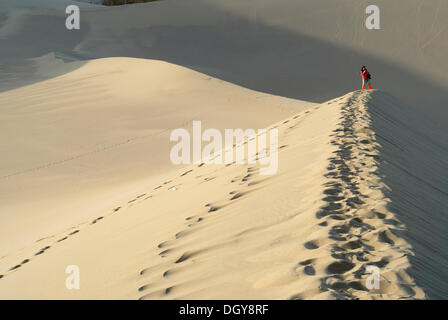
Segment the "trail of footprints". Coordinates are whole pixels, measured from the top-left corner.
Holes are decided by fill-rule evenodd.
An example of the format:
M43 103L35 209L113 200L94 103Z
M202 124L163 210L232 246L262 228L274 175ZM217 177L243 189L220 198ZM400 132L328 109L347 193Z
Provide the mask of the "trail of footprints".
M255 179L258 175L259 168L255 167L247 168L246 173L231 180L230 183L234 183L238 186L245 186L247 190L232 191L227 195L227 199L220 203L209 203L205 205L205 213L199 215L186 218L186 228L176 233L172 239L163 242L158 245L160 258L164 258L174 254L178 251L176 247L177 243L193 232L197 228L205 221L217 214L219 210L253 191L253 189L247 189L264 182L270 178ZM150 192L144 193L130 200L125 204L117 207L107 214L96 218L90 221L82 223L58 235L51 236L38 240L37 242L53 238L57 238L53 242L37 250L31 257L27 258L10 268L0 276L1 279L18 270L28 263L42 255L55 246L65 241L79 233L83 228L95 225L110 216L119 212L123 212L125 208L133 205L137 202L146 200L155 196ZM312 111L306 111L301 114L295 116L288 120L284 121L280 126L285 126L292 122L296 122L289 129L296 127ZM207 249L200 252L185 252L175 259L174 265L178 265L207 250ZM178 179L168 180L152 189L153 192L166 188L168 191L178 187L182 184L172 184ZM166 278L173 274L175 270L168 269L162 272L162 278ZM151 284L140 286L138 292L144 292L153 287ZM213 176L204 177L200 175L195 178L202 178L204 183L217 178ZM194 169L189 169L180 175L178 178L182 178L194 172ZM172 286L162 289L162 293L166 295L172 292ZM141 271L139 275L143 276L154 271L147 268ZM150 297L151 293L143 295L140 299ZM195 167L200 168L204 166L204 162ZM282 145L279 149L284 149L288 145ZM226 167L233 165L234 162L226 165ZM256 154L258 160L259 154ZM245 140L244 144L248 143ZM309 271L310 275L313 272ZM277 128L278 126L272 127Z
M50 236L36 241L36 243L40 242L47 239L56 238L53 242L39 249L30 257L25 259L19 263L8 269L7 271L0 275L0 279L5 277L12 272L16 271L34 259L40 256L46 252L59 243L63 242L72 237L78 233L84 228L90 225L94 225L99 221L105 218L107 215L101 216L90 221L82 223L77 226L72 228L68 231L63 232L59 235ZM110 214L115 213L121 209L121 207L116 207Z
M168 260L166 263L162 263L160 269L154 269L154 267L145 268L138 273L145 278L149 276L152 281L139 287L138 291L144 294L138 298L141 300L155 298L168 295L173 291L174 287L164 286L162 280L168 278L175 273L181 270L183 265L189 260L203 253L212 251L215 247L207 247L203 249L195 251L184 250L187 236L191 235L200 230L201 225L216 218L220 213L222 208L229 206L237 200L242 198L255 189L250 189L251 181L254 181L258 168L251 167L247 169L245 174L235 177L230 181L240 186L245 185L245 189L238 191L232 191L227 194L224 200L205 204L203 210L200 214L191 216L185 218L184 228L173 235L172 238L162 242L157 245L158 253L161 258Z
M193 258L216 248L208 247L195 251L184 250L189 236L199 230L204 223L218 217L221 209L230 205L239 199L256 190L254 186L261 184L270 178L260 178L259 173L259 167L253 166L247 168L244 173L231 179L230 183L236 185L238 190L232 191L225 195L225 200L204 204L204 211L197 215L191 216L185 218L185 228L176 233L169 239L158 244L157 248L159 256L167 261L155 267L150 267L142 269L139 274L144 280L150 282L140 286L138 290L142 295L138 298L141 300L165 297L172 293L175 287L164 285L163 280L182 270L187 262ZM294 127L303 120L302 115L308 115L311 111L306 111L302 114L297 115L288 120L284 121L279 126L285 126L290 122L294 121L295 123L290 129ZM205 177L204 182L212 180L216 177ZM307 272L313 273L310 266L307 266ZM281 145L280 149L286 148L286 145ZM234 162L226 165L226 167L235 164ZM201 163L198 167L202 167L205 164ZM257 152L257 161L260 155ZM187 174L191 172L191 170L184 173ZM245 140L244 144L248 143Z
M320 226L328 229L329 238L339 243L331 247L331 255L336 260L326 267L327 276L319 280L321 291L330 291L338 298L354 298L353 290L366 290L361 281L367 265L375 265L382 269L388 265L388 257L375 259L374 249L365 239L367 235L376 231L375 227L365 221L374 217L364 217L358 209L365 205L365 196L360 192L358 177L365 175L373 175L377 173L363 170L372 158L375 162L382 161L373 146L375 141L374 135L367 130L369 121L367 113L359 110L360 94L358 93L349 98L348 103L340 102L343 107L340 127L335 130L331 143L338 147L334 156L330 158L327 170L324 197L326 203L316 215ZM186 251L182 252L182 241L190 234L194 233L203 223L219 214L219 210L252 191L249 187L256 185L265 180L254 180L258 167L250 167L245 174L234 178L230 182L247 188L242 191L232 191L226 196L226 200L219 203L207 203L203 213L185 218L185 229L179 231L170 239L158 244L159 256L163 259L173 258L166 264L162 265L162 271L150 267L140 271L140 276L145 277L150 275L152 280L160 271L162 281L176 272L182 264L202 252L206 252L207 248L198 252ZM33 256L24 260L0 275L0 279L17 270L35 258L50 250L53 246L74 236L84 227L98 223L107 216L122 210L124 206L118 206L110 213L82 224L65 233L52 243L39 249ZM164 296L172 293L174 287L170 286L165 287L160 283L151 282L139 287L138 291L144 294L139 299ZM301 272L307 276L315 276L316 259L309 259L298 263L296 272ZM392 245L394 244L389 230L383 230L375 235L378 241ZM387 220L389 224L398 226L399 222L383 213L372 211L377 219ZM304 247L309 250L317 250L326 240L315 240L304 243ZM129 207L139 200L146 200L154 196L144 193L126 203ZM302 120L298 114L291 119L297 122L287 129L294 129ZM156 191L163 188L174 181L166 181L152 190ZM190 174L195 170L191 169L184 172L180 177ZM208 182L216 177L204 177L202 182ZM357 130L356 126L364 125L365 131ZM300 293L289 298L300 299ZM287 125L291 120L286 120L280 125ZM378 185L372 184L370 188L375 189ZM202 168L204 162L196 166ZM179 185L169 185L169 189ZM408 288L411 296L413 288ZM284 144L280 149L288 147ZM310 114L307 110L303 115Z
M125 209L126 205L122 205L124 206L119 206L113 209L110 213L103 216L100 216L90 221L82 223L58 235L49 236L36 241L36 243L45 240L53 238L58 238L51 243L39 249L30 257L23 260L19 263L8 269L7 271L0 274L0 279L4 278L12 272L14 272L21 268L26 264L45 253L46 252L56 245L62 242L67 240L75 235L80 232L83 228L94 225L110 215L115 214ZM153 197L155 195L144 193L139 195L133 199L127 202L128 207L132 206L136 202L140 200L146 200ZM154 191L159 189L167 185L173 181L167 181L153 189ZM190 169L179 176L182 177L186 176L194 170ZM170 186L169 189L173 187L174 186Z
M372 200L361 191L360 185L368 185L369 189L378 189L379 176L377 170L377 165L381 160L377 150L374 133L369 129L369 116L365 109L366 102L361 93L354 93L342 107L342 115L340 126L333 132L331 143L338 148L329 159L323 200L326 204L316 213L316 217L319 221L318 226L327 229L329 239L331 239L330 252L334 261L325 267L326 276L320 279L320 292L330 291L333 296L338 299L356 299L355 295L356 291L368 291L362 280L366 278L366 266L372 265L384 270L390 262L390 257L379 254L374 246L368 243L379 243L394 246L394 236L388 227L377 230L373 225L391 225L390 229L400 226L400 222L394 218L392 214L378 212L373 208L375 200ZM318 262L312 259L298 263L298 268L302 269L303 273L310 276L316 275L313 265ZM317 239L304 243L304 247L309 250L316 250L327 243L328 239ZM411 287L407 285L406 290L411 298L415 293ZM300 294L295 294L290 299L301 299ZM372 222L379 219L384 221L380 224Z
M151 194L143 193L133 199L129 200L126 205L119 206L115 208L108 214L96 218L90 221L82 223L58 235L49 236L36 241L36 243L45 240L53 238L58 238L46 246L39 249L30 257L23 260L19 263L9 268L7 271L0 274L0 279L4 278L11 273L16 271L23 267L23 266L46 252L56 245L67 240L77 234L84 228L96 224L107 217L118 212L122 212L125 207L129 207L133 205L138 201L143 201L153 197L155 195ZM180 186L180 184L173 184L173 180L169 180L152 189L156 191L165 187L169 190ZM216 206L206 205L210 207L207 212L214 212L223 206ZM200 217L188 224L192 227L200 222L204 219ZM194 171L193 169L189 169L180 175L179 178L184 177ZM180 238L189 233L187 230L176 234L176 238ZM204 182L212 181L214 177L204 177ZM242 180L246 181L251 174L248 173ZM242 195L241 192L233 197L233 200ZM205 163L201 163L196 167L202 167ZM196 178L202 177L200 176Z

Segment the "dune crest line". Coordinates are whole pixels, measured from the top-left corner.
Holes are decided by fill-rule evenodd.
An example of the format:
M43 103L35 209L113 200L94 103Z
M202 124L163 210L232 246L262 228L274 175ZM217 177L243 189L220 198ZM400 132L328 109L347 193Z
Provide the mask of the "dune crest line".
M368 103L374 94L358 91L347 95L347 101L342 107L342 115L340 124L333 134L331 143L338 148L329 159L323 200L326 204L316 213L320 225L328 231L328 236L333 242L329 247L333 262L326 267L327 275L321 279L321 288L332 292L335 297L340 299L375 298L391 299L408 298L424 298L425 294L405 271L411 266L407 256L413 254L410 244L398 236L396 231L403 230L405 227L388 207L390 200L383 191L388 188L379 173L378 165L383 161L375 135L371 125ZM366 278L369 266L378 267L380 282L377 288L366 288Z
M242 297L280 299L425 299L425 293L408 273L413 248L399 233L407 228L390 207L389 187L379 169L384 160L380 143L372 125L372 113L383 100L375 98L382 92L374 91L367 92L357 91L315 106L268 127L279 129L279 173L266 179L258 176L259 165L190 165L161 180L109 213L88 222L90 231L79 232L68 241L60 237L52 239L57 250L42 250L37 253L40 261L56 272L64 262L64 257L55 252L83 247L71 260L77 261L94 254L97 260L83 266L83 272L95 272L96 264L107 266L107 273L123 273L127 276L113 280L115 291L106 293L111 297L123 297L124 292L134 292L125 297L137 299L164 299L218 297ZM21 264L11 263L3 274L2 285L6 289L36 272L35 256L28 255ZM373 267L378 269L380 279L378 288L368 288L366 280L372 275L367 272ZM96 273L97 283L91 296L104 297L104 273ZM110 247L118 247L120 258L101 254ZM132 261L124 271L121 261ZM36 296L46 287L37 285ZM279 201L269 200L274 193ZM125 210L127 214L114 214L118 211ZM159 224L155 226L153 220L158 219ZM69 294L63 291L52 294ZM89 247L82 246L88 240Z

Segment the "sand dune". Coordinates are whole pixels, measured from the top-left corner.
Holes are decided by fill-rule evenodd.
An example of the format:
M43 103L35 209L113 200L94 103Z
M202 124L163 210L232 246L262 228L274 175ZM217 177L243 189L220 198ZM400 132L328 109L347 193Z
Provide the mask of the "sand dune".
M0 164L0 181L2 216L0 239L0 255L38 239L43 234L57 232L63 228L93 216L99 211L110 208L134 194L136 188L148 183L160 174L177 169L169 160L171 144L169 140L170 132L177 128L191 129L191 121L202 120L204 128L263 128L275 119L281 119L313 104L252 91L166 62L126 58L108 58L83 63L73 72L25 87L0 94L2 135L1 144L4 151ZM59 60L50 55L39 62L39 72L55 71Z
M443 125L447 125L445 107L448 78L444 54L447 50L448 28L444 17L448 12L448 4L445 0L419 1L394 1L380 0L375 3L381 8L381 30L374 31L363 28L367 1L293 0L230 0L223 2L212 0L167 0L146 4L138 4L122 8L87 7L83 8L83 27L78 32L68 32L59 26L64 25L64 12L60 9L65 2L55 0L54 10L50 10L52 1L44 1L45 9L35 9L42 0L30 1L34 10L24 11L25 23L11 43L7 38L1 44L9 49L0 54L14 60L18 57L31 57L31 54L57 52L67 58L97 58L119 56L159 59L188 67L221 79L256 90L303 100L322 102L359 87L358 70L361 65L368 65L374 73L375 86L388 91ZM30 40L36 32L46 35L40 38L41 45L34 46ZM6 6L19 6L13 1Z
M448 279L446 272L448 266L448 257L447 253L448 241L446 234L448 199L447 194L448 178L446 174L448 166L448 156L447 133L446 129L439 129L430 121L418 113L410 112L408 106L389 94L383 93L368 105L371 116L371 128L376 132L377 140L381 146L380 151L381 161L379 165L379 172L390 189L386 194L390 198L389 209L394 212L407 227L402 236L412 245L414 254L410 256L411 266L409 273L424 290L428 297L432 299L446 299L448 295Z
M225 1L207 0L167 0L121 7L101 7L78 3L82 8L82 25L80 30L71 33L64 29L66 15L63 9L68 1L42 0L8 0L0 9L7 17L20 8L20 27L6 37L0 37L0 58L6 61L4 68L20 71L24 75L12 83L6 82L2 87L9 88L38 80L32 76L32 66L28 62L22 71L23 59L54 52L65 59L86 59L121 56L162 60L187 67L214 77L258 91L320 103L360 87L358 72L361 65L367 65L374 76L374 86L389 92L442 125L448 124L446 111L448 72L445 55L448 50L448 29L445 17L448 13L448 2L441 0L422 1L414 0L401 0L397 1L379 0L374 3L381 9L381 31L364 29L365 11L370 2L355 0L340 1L326 0L229 0Z
M81 8L81 30L65 30L65 8L72 0L0 0L0 259L0 299L21 299L415 299L448 297L448 240L446 236L448 199L448 153L446 125L447 77L447 2L443 0L425 1L376 1L382 12L381 31L363 29L366 1L296 0L169 0L112 8L76 2ZM191 129L192 120L201 120L205 128L275 128L279 130L279 172L272 176L260 176L260 165L173 165L169 159L171 130L179 128ZM374 75L374 87L386 90L352 91L360 86L358 69L366 64ZM81 290L66 290L66 269L70 264L81 267ZM368 268L374 266L380 270L380 289L367 289Z
M405 213L393 211L392 198L404 196L395 203L406 202L406 196L391 189L381 170L385 155L382 151L396 125L386 122L402 106L389 104L393 101L386 93L358 91L316 106L269 127L280 129L279 174L269 177L260 176L258 165L239 165L192 166L167 175L120 206L63 232L37 242L20 253L5 257L1 261L3 275L0 292L2 297L51 298L123 298L127 299L218 298L312 299L343 298L380 299L425 298L425 293L409 274L410 261L415 253L413 247L403 234L416 227L404 225ZM69 264L79 264L83 275L82 290L65 290L65 275L61 271ZM366 290L366 267L374 265L381 269L381 287L377 290ZM377 117L387 117L382 128L376 124Z

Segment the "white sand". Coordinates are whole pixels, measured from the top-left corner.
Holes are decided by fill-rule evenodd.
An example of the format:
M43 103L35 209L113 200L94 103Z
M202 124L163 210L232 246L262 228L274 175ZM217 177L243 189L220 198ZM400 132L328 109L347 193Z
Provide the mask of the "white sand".
M390 200L386 195L388 187L378 173L379 144L376 140L367 104L383 103L380 93L356 92L309 109L270 127L280 130L280 169L277 175L266 177L258 175L259 165L191 166L163 177L151 186L142 189L116 210L104 211L96 217L33 244L18 253L6 257L0 261L4 270L25 259L29 260L14 270L4 272L1 296L12 298L122 298L128 299L193 298L279 299L296 298L311 299L342 298L424 298L424 293L406 272L410 266L408 256L412 253L410 244L396 234L405 227L388 207ZM65 266L76 264L82 271L82 289L70 291L65 288ZM365 267L376 264L381 269L381 286L379 290L365 290Z
M0 103L2 107L2 145L7 151L1 159L1 185L2 221L0 229L0 255L4 254L41 237L46 233L53 233L93 216L100 210L108 210L138 192L135 188L150 183L157 175L177 168L169 160L170 149L175 144L169 142L169 135L174 128L185 128L191 130L192 120L202 120L204 128L262 128L274 120L283 118L311 104L251 91L165 62L122 58L111 58L88 62L74 72L26 87L6 92L0 95ZM47 56L49 66L53 68L57 63Z
M388 18L399 6L380 1L386 15L381 33L354 33L348 25L359 25L358 6L341 6L335 28L330 18L335 1L280 1L274 6L268 1L190 2L171 0L119 8L84 7L81 31L69 33L59 25L64 23L64 1L34 0L27 5L5 0L0 14L0 90L0 128L0 298L19 299L174 299L315 299L354 298L369 299L448 298L447 217L447 134L410 108L408 103L441 120L447 91L444 58L446 29L441 21L447 3L435 1L433 7L409 2L404 17L418 9L418 28L405 19L395 29ZM192 120L201 120L206 128L279 128L279 172L272 176L259 176L259 165L173 166L169 160L169 133L176 128L191 129ZM381 84L401 99L380 91L350 93L320 104L268 94L261 91L320 102L358 87L358 64L371 65ZM81 270L81 290L66 290L66 265L78 265ZM380 290L366 290L366 266L377 265L381 273ZM419 37L417 44L399 45L389 51L392 42L410 32ZM342 75L336 81L329 76L337 71ZM431 35L420 33L431 28ZM342 70L353 69L353 75Z

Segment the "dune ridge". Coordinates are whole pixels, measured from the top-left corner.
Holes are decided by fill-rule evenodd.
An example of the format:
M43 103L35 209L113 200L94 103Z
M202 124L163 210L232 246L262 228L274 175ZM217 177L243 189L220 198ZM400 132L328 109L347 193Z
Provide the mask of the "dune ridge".
M445 0L422 1L414 0L399 1L377 0L376 4L382 9L381 30L368 30L363 27L367 2L355 0L338 1L292 0L228 0L224 2L213 0L168 0L120 7L94 6L87 3L76 3L81 7L83 23L80 30L68 33L64 26L66 16L64 7L74 2L63 0L3 0L0 15L6 17L5 25L0 30L0 43L4 49L0 53L0 69L5 70L0 76L0 91L47 79L33 75L33 62L28 60L53 52L66 61L113 57L133 57L168 61L250 89L287 97L321 103L360 86L359 68L366 64L374 77L374 87L386 90L443 125L447 124L446 110L448 71L445 61L448 31L446 19L448 4ZM32 39L40 39L38 44Z
M388 187L379 173L378 165L382 160L375 132L371 128L371 121L367 104L374 94L357 92L349 95L342 109L342 120L333 137L332 143L339 148L329 160L328 172L324 175L330 180L325 183L324 200L327 204L315 215L323 221L319 224L328 229L329 238L335 241L331 249L331 256L337 260L327 267L327 272L332 275L322 278L322 287L332 289L338 298L354 298L367 297L391 299L410 298L424 298L424 292L414 284L414 280L405 272L410 266L408 255L413 255L411 245L398 236L395 232L406 228L386 205L391 201L384 192ZM365 275L368 266L375 266L381 269L381 284L379 289L369 292L359 280ZM311 241L310 246L315 244Z
M316 106L268 127L279 129L279 171L277 175L265 177L258 175L259 165L191 165L165 177L158 183L111 211L64 232L39 241L17 255L6 256L1 261L0 297L167 299L182 298L205 299L425 299L425 293L409 274L410 258L414 253L412 247L400 234L407 228L390 208L390 199L387 194L388 186L377 169L382 161L381 147L372 128L371 111L383 93L378 91L366 92L357 91ZM84 278L82 291L69 291L64 288L64 265L76 262L82 266ZM380 289L367 290L365 281L369 275L365 271L370 264L380 269ZM24 284L32 279L34 286L28 289Z
M2 129L1 144L4 151L0 160L0 256L10 251L14 251L46 234L51 234L95 216L96 212L122 203L144 184L150 184L159 174L178 169L169 161L170 147L169 135L171 131L177 128L191 129L192 120L201 120L204 128L263 128L274 120L279 120L313 104L252 91L173 64L156 60L125 58L106 58L81 63L77 62L65 63L51 54L37 60L40 73L54 72L59 68L73 71L38 83L1 93L0 98L0 122Z
M422 113L443 125L447 123L446 111L448 72L446 61L448 1L376 1L381 10L381 30L363 29L366 1L297 0L170 0L110 8L66 0L1 0L0 15L0 147L0 298L113 299L207 299L393 299L448 298L448 193L448 133L423 117ZM169 130L189 127L194 120L201 120L206 128L276 128L280 129L279 172L273 176L260 177L260 165L191 165L175 168L169 160ZM324 102L359 87L359 66L367 65L374 78L373 86L387 91L355 92ZM81 30L67 31L65 6L75 3L81 7ZM81 290L66 290L66 266L77 265L81 268ZM367 266L379 267L382 282L379 290L366 290Z

